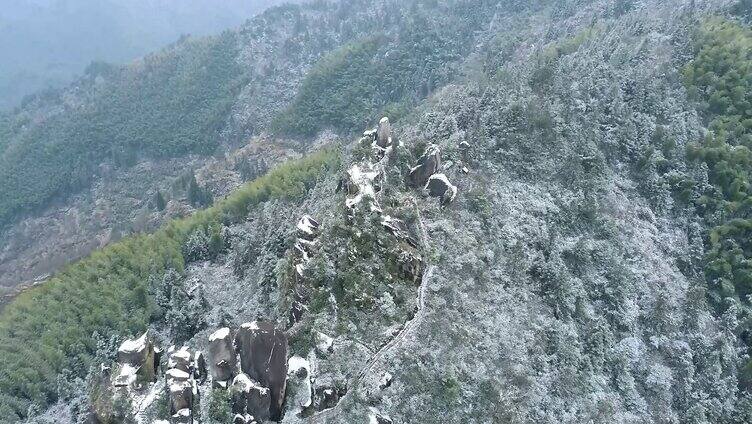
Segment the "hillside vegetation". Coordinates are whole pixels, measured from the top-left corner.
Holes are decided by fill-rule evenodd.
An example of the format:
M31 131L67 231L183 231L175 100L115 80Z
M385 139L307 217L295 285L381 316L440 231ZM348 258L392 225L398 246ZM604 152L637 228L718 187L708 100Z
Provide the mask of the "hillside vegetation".
M164 52L150 56L140 62L124 68L100 64L91 65L87 71L87 78L81 82L86 88L83 98L72 100L72 104L67 104L67 99L59 99L63 111L50 117L40 125L33 125L27 130L21 129L33 116L17 115L3 126L17 129L17 137L9 137L7 130L0 134L5 142L10 138L13 147L1 153L0 163L0 227L8 224L20 213L37 209L61 194L73 192L88 185L101 163L108 160L123 166L132 165L142 157L172 157L189 153L211 153L217 146L216 135L224 122L235 93L242 82L240 69L234 60L237 48L235 34L226 33L216 38L185 41Z
M0 423L25 417L31 404L37 410L57 401L59 394L58 374L66 370L68 377L84 377L98 348L97 343L109 340L113 336L133 335L144 330L158 309L153 294L149 293L148 281L155 278L161 279L166 270L182 271L186 252L183 248L188 239L198 228L203 231L220 224L242 220L251 208L270 199L299 199L313 186L320 175L331 172L337 165L338 153L328 149L296 162L285 164L243 187L211 208L184 219L171 222L154 234L133 236L99 251L87 258L66 268L40 287L26 291L5 308L0 315Z

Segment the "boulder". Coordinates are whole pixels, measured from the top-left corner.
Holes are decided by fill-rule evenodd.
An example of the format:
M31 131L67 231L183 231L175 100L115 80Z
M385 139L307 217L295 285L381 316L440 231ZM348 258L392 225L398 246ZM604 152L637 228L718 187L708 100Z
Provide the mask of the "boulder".
M237 373L237 362L230 329L225 327L218 330L209 337L209 346L208 350L209 362L209 369L215 386L226 388Z
M262 386L244 373L240 373L233 381L231 388L232 409L232 413L244 415L249 414L256 418L263 420L269 418L270 414L271 398L271 394L269 389Z
M313 241L316 237L318 235L319 223L311 217L307 215L305 215L298 221L297 226L298 236L303 239Z
M194 355L192 367L193 369L194 378L201 383L205 382L207 375L207 367L206 360L204 354L200 351L196 351Z
M233 420L232 424L255 424L256 422L253 416L252 416L248 414L236 414L233 419Z
M313 404L313 391L311 381L310 362L302 357L294 356L288 361L287 390L287 413L292 413L297 416L302 414L308 408Z
M457 192L457 188L451 184L445 174L441 173L439 174L435 174L430 177L425 187L425 188L430 196L440 198L442 204L447 204L452 202L456 196Z
M250 323L246 323L241 326L236 337L236 342L240 355L241 370L251 378L270 390L271 403L270 408L270 418L274 420L280 417L282 404L284 400L287 372L287 338L284 332L279 330L272 323L255 321Z
M178 411L172 415L170 420L171 424L193 424L192 413L190 409L185 408Z
M234 379L230 388L231 406L232 412L238 414L245 414L247 411L247 405L248 393L252 384L250 379L245 373L239 373Z
M121 366L121 375L128 380L128 384L134 383L138 380L152 382L156 380L156 370L158 365L155 361L156 356L154 346L148 332L145 332L142 336L137 339L129 339L123 342L118 350L117 358L118 362ZM124 383L122 379L120 383Z
M129 364L123 364L119 366L117 375L113 378L113 384L115 387L126 388L135 388L137 383L138 378L138 374L139 368L133 366Z
M385 148L392 144L390 123L388 117L383 117L379 122L377 130L377 136L376 143L378 147Z
M272 405L271 392L268 388L264 387L254 381L248 393L248 404L247 402L248 413L259 420L267 420L271 415L271 407Z
M190 372L191 364L191 354L185 346L179 350L171 353L169 357L168 364L168 369L176 368L187 373Z
M406 241L410 245L415 248L419 247L418 246L418 242L415 238L411 236L409 231L406 225L402 220L386 215L381 219L381 224L387 231L393 235L398 239Z
M175 414L184 409L188 409L191 410L193 406L193 387L190 382L184 381L186 382L175 382L169 386L169 393L170 413Z
M331 408L337 405L340 399L341 395L340 391L332 387L317 387L315 390L316 403L316 407L318 410L322 410Z
M419 159L415 167L410 170L409 179L410 184L415 187L424 187L428 181L430 177L438 172L441 165L440 152L439 148L435 144L431 144L426 149L423 155Z
M175 369L170 369L165 373L166 379L166 383L169 385L182 383L190 381L190 374L180 369L174 368Z

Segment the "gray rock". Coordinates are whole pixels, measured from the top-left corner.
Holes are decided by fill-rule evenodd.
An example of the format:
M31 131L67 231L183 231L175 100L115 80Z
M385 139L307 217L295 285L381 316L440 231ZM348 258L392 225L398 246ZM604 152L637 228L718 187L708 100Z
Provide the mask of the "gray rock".
M154 346L152 341L148 332L145 332L142 336L137 339L129 339L123 342L118 350L117 359L119 364L129 364L135 366L139 366L151 364L153 369Z
M240 355L241 370L252 379L259 382L263 386L269 388L271 397L270 414L271 419L277 419L280 415L285 392L287 372L287 338L284 332L277 330L273 323L253 321L242 325L236 337L236 342Z
M168 368L171 369L175 368L183 371L187 373L190 372L191 364L191 353L185 346L179 350L171 353L169 357L168 364Z
M392 142L391 137L391 129L389 120L386 116L380 120L378 125L377 134L377 138L376 142L378 147L385 148L391 145Z
M117 359L118 357L119 371L113 382L116 387L134 387L138 381L151 382L156 381L156 369L158 365L155 361L155 351L153 343L147 331L142 336L137 339L129 339L123 342L118 350Z
M191 410L193 406L193 388L190 382L184 381L186 382L175 382L169 386L169 391L170 413L175 414L184 409L188 409Z
M381 218L381 224L387 231L393 235L398 239L405 241L413 247L418 248L418 242L410 233L406 225L402 220L386 215Z
M178 411L172 415L170 420L171 424L193 424L193 418L192 413L190 409L185 408Z
M441 173L439 174L435 174L430 177L425 187L425 188L430 196L440 198L442 204L447 204L452 202L456 196L457 192L457 188L451 184L445 174Z
M271 398L271 394L269 389L262 386L244 373L240 373L234 380L231 387L232 412L236 414L245 415L249 414L258 419L263 420L269 418L270 414Z
M190 381L190 374L186 372L176 368L168 370L165 374L167 385L177 384Z
M237 373L237 364L236 355L233 346L233 340L229 328L223 328L218 330L209 337L209 347L208 351L209 361L209 369L215 386L226 388Z
M431 144L426 149L424 153L417 162L416 166L410 170L409 179L410 184L414 187L421 187L425 186L431 176L435 174L439 170L441 165L440 152L439 148L435 144Z
M298 221L297 226L298 236L303 239L307 240L312 241L316 238L320 224L310 216L305 215Z
M286 402L287 414L291 413L299 416L313 404L313 392L311 380L310 362L302 357L294 356L288 361L287 391L288 393Z
M254 382L249 391L247 403L248 413L259 420L263 420L268 419L271 415L271 408L272 404L271 391L267 388L262 386L255 382Z
M194 355L193 363L192 367L193 367L194 380L195 379L201 383L205 382L207 375L207 367L206 360L204 354L200 351L196 351Z

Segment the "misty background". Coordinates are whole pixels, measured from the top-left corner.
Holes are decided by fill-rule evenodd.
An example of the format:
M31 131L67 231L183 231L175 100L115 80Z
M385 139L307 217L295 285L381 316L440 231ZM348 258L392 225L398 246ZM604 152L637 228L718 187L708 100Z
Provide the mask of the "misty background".
M176 40L182 35L209 35L240 25L248 18L275 4L282 4L285 0L0 0L0 60L0 111L9 109L19 104L24 96L46 89L65 85L78 75L93 61L124 63L144 55Z

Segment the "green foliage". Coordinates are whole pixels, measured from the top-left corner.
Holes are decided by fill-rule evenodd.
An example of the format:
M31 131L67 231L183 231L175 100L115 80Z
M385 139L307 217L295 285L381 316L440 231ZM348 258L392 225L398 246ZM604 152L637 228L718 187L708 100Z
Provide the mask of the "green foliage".
M442 6L450 9L438 14L436 3L414 8L399 26L399 32L395 35L377 34L355 41L337 49L320 60L306 76L295 99L288 109L275 118L271 128L276 132L292 136L312 136L324 129L333 129L343 133L363 130L369 122L377 121L380 116L386 115L395 122L419 101L450 81L456 74L459 59L467 54L474 31L487 25L495 10L495 2L484 1L452 2Z
M538 54L537 59L537 66L532 75L531 81L531 85L537 88L550 84L553 77L554 71L559 58L574 53L584 44L599 34L602 30L601 26L596 25L588 28L578 33L572 37L559 41L548 47Z
M697 47L694 58L682 71L689 92L705 113L711 133L701 142L690 146L687 151L690 159L704 162L708 165L710 182L717 188L715 192L706 193L697 200L698 206L713 229L709 238L710 249L707 257L706 276L715 293L721 297L737 294L743 301L752 291L752 202L752 192L750 188L750 176L752 172L752 104L750 100L752 85L752 32L739 24L718 18L713 18L703 23L697 35Z
M14 216L45 206L53 197L64 196L88 185L99 164L108 159L122 166L132 165L139 156L158 157L174 157L189 153L208 154L216 149L216 134L222 125L242 80L242 70L236 62L237 41L234 34L226 33L218 37L182 42L167 51L153 55L127 67L92 66L80 84L89 89L81 107L67 108L59 98L59 106L66 109L65 113L51 115L42 122L29 124L27 129L9 130L8 119L21 119L22 115L0 119L0 227L9 223Z
M208 415L211 423L222 424L232 422L230 399L231 401L231 396L229 390L217 389L216 388L212 390L208 408Z
M211 192L205 188L199 186L195 178L195 174L191 173L190 178L188 184L187 194L188 200L191 205L199 207L203 207L211 205L213 200Z
M227 223L244 218L251 207L272 198L298 198L314 185L319 175L337 164L337 151L326 150L297 161L281 165L266 175L245 185L213 207L196 213L188 218L172 221L154 234L129 237L67 267L42 285L22 293L0 312L0 411L12 410L11 421L25 416L27 407L32 403L47 405L57 400L56 377L65 368L78 371L87 370L97 349L96 333L108 337L115 334L134 335L144 331L151 317L159 316L158 307L176 307L172 303L179 302L177 310L190 315L191 299L183 299L178 275L174 273L169 295L156 293L147 283L161 277L169 270L182 271L185 261L181 249L189 235L199 230L210 235L209 246L214 244L211 240L222 222ZM179 321L183 315L173 318Z
M153 201L155 209L158 211L163 211L166 207L166 201L164 197L164 196L160 190L158 190L154 196L154 201Z

